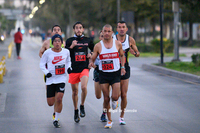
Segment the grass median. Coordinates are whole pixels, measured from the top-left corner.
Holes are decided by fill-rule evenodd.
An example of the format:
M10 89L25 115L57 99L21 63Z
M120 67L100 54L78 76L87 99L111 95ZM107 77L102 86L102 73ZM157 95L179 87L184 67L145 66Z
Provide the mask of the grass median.
M141 57L160 57L160 53L149 53L151 52L143 53L141 51L140 56ZM174 53L164 53L164 57L173 57L174 55ZM179 54L180 57L186 57L186 55L184 54ZM129 53L129 56L131 57L135 56Z
M200 66L195 66L195 64L191 62L166 62L164 67L166 67L166 68L182 72L184 72L200 76Z

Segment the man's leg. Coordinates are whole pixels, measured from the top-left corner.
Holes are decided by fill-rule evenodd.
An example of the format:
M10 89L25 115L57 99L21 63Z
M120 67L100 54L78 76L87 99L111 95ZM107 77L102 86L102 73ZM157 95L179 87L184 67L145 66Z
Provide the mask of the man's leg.
M16 53L18 57L19 55L19 45L20 44L16 43Z
M62 105L63 107L62 102L62 100L64 93L58 92L57 94L56 92L55 99L55 106L54 104L55 112L56 112L60 113L62 110Z
M110 103L109 88L109 84L107 83L105 84L100 84L101 87L103 92L104 100L104 108L105 106L104 110L107 112L107 116L109 121L112 121L111 117L110 108Z
M84 104L87 94L87 88L88 78L90 77L84 76L80 78L81 82L81 87L82 91L81 96L81 105L85 105Z
M124 118L124 112L126 108L127 104L127 93L128 89L129 79L125 79L127 80L121 80L121 113L120 117L123 118Z
M74 106L74 109L77 110L78 108L77 109L78 99L78 87L79 83L75 83L77 84L71 84L72 90L72 98Z
M94 82L95 84L95 95L97 99L100 99L101 97L101 90L99 82Z
M85 117L85 110L84 105L87 94L87 90L88 76L83 76L80 78L81 82L81 90L82 88L81 99L80 112L80 116L82 117Z

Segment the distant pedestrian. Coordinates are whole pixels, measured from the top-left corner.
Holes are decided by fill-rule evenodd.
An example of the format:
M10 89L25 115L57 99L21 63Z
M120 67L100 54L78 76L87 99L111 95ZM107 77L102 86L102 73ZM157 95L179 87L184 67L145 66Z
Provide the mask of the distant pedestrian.
M21 45L22 39L22 35L20 27L18 28L18 32L16 32L14 36L14 41L16 45L17 59L21 59L22 58L18 55L20 55Z

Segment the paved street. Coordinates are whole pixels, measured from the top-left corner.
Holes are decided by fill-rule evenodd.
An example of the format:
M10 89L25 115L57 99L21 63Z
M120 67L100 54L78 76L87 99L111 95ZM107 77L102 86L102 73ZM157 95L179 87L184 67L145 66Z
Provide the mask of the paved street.
M119 133L123 132L128 133L198 133L200 130L200 84L194 83L188 83L183 80L167 76L157 73L148 72L141 69L141 65L147 63L158 63L159 58L130 58L131 72L128 94L128 102L127 111L125 115L126 125L119 125L119 109L112 113L112 116L114 124L112 129L105 129L103 128L106 123L100 122L100 116L102 112L102 98L99 100L95 98L92 70L90 72L90 76L88 84L88 95L85 103L86 117L82 119L79 124L75 123L73 119L74 113L71 95L72 93L70 85L66 82L66 88L63 103L63 110L60 116L60 120L61 128L57 129L53 127L52 120L53 107L49 107L46 102L46 95L45 84L43 80L43 74L39 67L39 63L40 59L38 55L41 44L28 37L25 37L22 46L21 54L22 60L16 60L15 47L13 50L12 58L6 60L7 73L4 77L4 83L0 84L0 133L53 133L57 132L62 133L103 133L107 132L112 133ZM189 57L181 58L184 61L191 60ZM171 61L173 58L165 58L164 61ZM4 51L5 55L7 50L2 50L0 46L0 52ZM80 91L79 92L79 105L80 103Z

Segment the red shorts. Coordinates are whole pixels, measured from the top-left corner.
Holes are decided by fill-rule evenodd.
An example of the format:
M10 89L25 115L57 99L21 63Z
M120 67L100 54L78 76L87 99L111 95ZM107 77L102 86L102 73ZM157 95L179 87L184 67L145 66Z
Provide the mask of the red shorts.
M69 74L69 78L68 83L74 84L79 83L81 78L84 76L90 77L89 76L89 69L85 69L80 73L71 73Z

